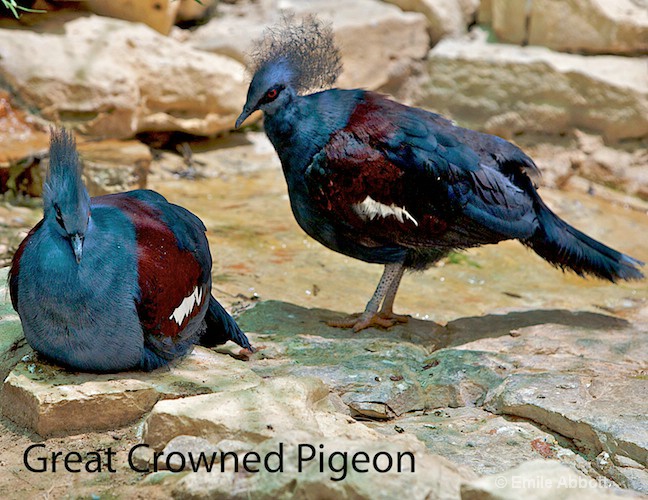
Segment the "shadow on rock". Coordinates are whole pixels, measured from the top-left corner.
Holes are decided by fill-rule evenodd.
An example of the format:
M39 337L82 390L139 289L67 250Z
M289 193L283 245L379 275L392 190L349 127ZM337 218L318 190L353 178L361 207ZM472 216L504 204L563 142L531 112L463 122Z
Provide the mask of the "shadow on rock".
M512 312L504 314L492 314L488 315L462 318L450 322L446 325L443 338L448 341L438 347L454 347L485 338L495 338L510 334L520 329L532 326L547 324L555 324L578 329L602 330L615 329L622 329L629 326L629 322L623 319L603 314L584 311L575 312L559 309L552 310L536 310Z
M556 324L579 329L605 330L610 329L622 329L630 325L626 320L598 313L582 311L574 312L560 309L523 311L462 318L453 321L444 326L430 321L412 318L405 324L399 324L387 330L376 328L370 328L356 333L349 329L334 328L327 325L328 321L341 319L345 313L322 309L311 309L279 301L265 301L240 316L239 321L243 329L274 337L287 337L297 335L311 335L331 339L357 340L370 338L394 341L399 340L421 345L430 350L457 346L485 338L497 338L527 327L545 324Z

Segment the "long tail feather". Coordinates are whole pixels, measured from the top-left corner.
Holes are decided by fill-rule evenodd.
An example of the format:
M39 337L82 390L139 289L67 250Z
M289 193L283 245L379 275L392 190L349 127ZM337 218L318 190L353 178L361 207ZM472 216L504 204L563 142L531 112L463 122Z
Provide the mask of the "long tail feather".
M538 254L552 264L563 269L570 269L580 275L591 275L614 282L618 280L638 280L645 277L639 269L644 263L617 251L597 241L574 228L558 217L538 198L538 214L539 228L531 239L524 242Z
M234 320L213 296L210 296L210 300L207 313L205 317L207 328L201 339L200 344L206 347L211 347L223 344L230 340L242 347L254 351L247 337Z

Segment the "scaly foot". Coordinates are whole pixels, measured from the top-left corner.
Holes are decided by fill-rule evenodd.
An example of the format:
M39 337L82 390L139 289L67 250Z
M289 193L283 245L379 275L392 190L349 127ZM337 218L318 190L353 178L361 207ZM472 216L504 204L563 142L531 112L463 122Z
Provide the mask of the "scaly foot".
M391 311L387 312L385 311L381 311L377 314L382 318L385 319L392 320L396 323L408 323L409 320L411 316L407 315L402 315L396 314Z
M408 321L408 317L394 314L382 313L365 312L351 315L344 319L328 321L327 324L332 327L341 328L352 328L355 333L370 327L389 328L398 323L404 323Z

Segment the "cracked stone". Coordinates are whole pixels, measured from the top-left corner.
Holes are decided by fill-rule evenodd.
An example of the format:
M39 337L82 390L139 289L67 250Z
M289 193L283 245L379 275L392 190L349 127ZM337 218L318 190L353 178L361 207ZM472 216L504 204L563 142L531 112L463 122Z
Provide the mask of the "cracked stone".
M489 396L485 406L498 414L519 416L533 421L574 440L585 453L595 456L603 452L613 455L618 454L626 456L640 463L648 463L648 429L645 418L648 413L648 400L644 397L648 392L648 381L640 377L608 379L583 375L542 373L538 374L517 374L511 376ZM574 385L573 389L556 389L561 384Z
M180 435L190 435L203 438L216 443L226 438L245 442L258 443L276 436L289 434L298 430L307 431L316 436L351 435L374 434L363 426L355 426L355 421L348 416L334 412L332 404L328 400L329 388L318 379L307 377L279 377L265 380L256 387L237 391L234 398L231 393L216 393L163 401L156 404L146 420L143 441L159 451L174 437Z

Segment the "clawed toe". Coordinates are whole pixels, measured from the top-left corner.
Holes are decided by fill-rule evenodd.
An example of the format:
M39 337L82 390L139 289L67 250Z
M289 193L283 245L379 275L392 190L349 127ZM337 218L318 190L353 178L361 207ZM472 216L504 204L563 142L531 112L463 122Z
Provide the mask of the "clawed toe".
M401 315L392 313L380 312L378 314L380 318L389 320L393 321L393 324L399 323L400 324L408 323L410 316L408 315Z
M327 324L332 327L341 328L352 328L355 333L370 327L377 327L387 329L398 323L402 323L407 322L408 318L405 316L401 316L392 314L374 313L364 313L362 314L354 314L343 319L328 321Z
M356 313L343 318L344 319L326 321L326 324L331 327L338 328L353 328L358 321L361 316L361 313Z

